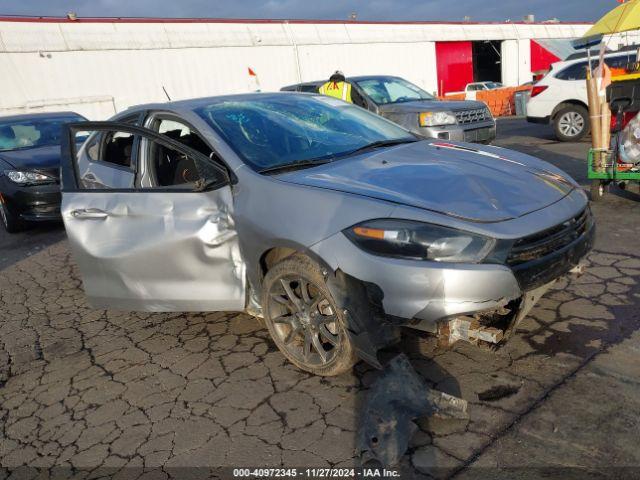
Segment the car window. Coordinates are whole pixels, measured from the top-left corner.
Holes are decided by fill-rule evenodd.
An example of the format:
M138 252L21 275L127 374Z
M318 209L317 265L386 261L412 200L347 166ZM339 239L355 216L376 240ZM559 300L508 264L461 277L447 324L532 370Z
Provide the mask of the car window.
M379 77L360 80L355 82L365 93L369 97L378 105L404 102L418 100L434 100L433 96L415 85L403 79L391 77Z
M574 80L586 80L587 74L588 62L584 61L585 62L579 62L569 66L556 74L556 78L563 80L573 81Z
M268 97L259 97L249 100L228 100L201 107L195 110L229 145L248 165L259 171L297 162L334 158L345 155L372 142L416 139L412 134L389 121L356 106L325 96L303 96L275 95Z
M109 131L100 131L94 132L76 132L76 136L89 133L89 139L83 144L77 147L75 157L79 188L98 190L116 189L135 190L137 171L136 167L138 146L143 138L148 146L147 166L142 173L152 178L152 182L139 186L143 188L168 187L186 188L190 191L207 188L219 184L226 183L226 176L214 163L210 158L167 145L164 141L117 130Z
M29 119L14 121L0 122L0 151L4 151L60 145L62 134L62 126L66 123L78 122L85 120L83 117L70 115L51 118L43 118Z
M354 85L352 85L351 94L351 99L353 103L353 104L366 109L370 107L369 106L366 101L358 87Z
M587 76L588 61L582 61L569 66L556 74L556 78L569 81L576 80L586 80ZM628 64L633 64L636 60L636 54L630 54L628 55L620 55L613 57L605 57L605 63L611 68L627 68ZM598 64L598 60L592 60L591 63L592 68L596 68Z
M197 189L199 184L215 184L224 182L225 178L219 171L212 167L213 162L208 158L201 158L166 146L156 142L150 142L148 162L150 168L151 188L157 187L178 188L192 190Z
M74 160L80 188L85 189L128 189L134 186L135 173L132 165L137 136L127 132L117 131L76 132L76 152ZM86 142L80 144L78 137L89 136Z
M631 65L633 65L636 61L636 55L634 52L633 54L618 56L609 58L605 58L605 63L611 68L620 68L627 69Z
M194 156L179 151L156 142L148 142L147 164L149 168L149 183L151 187L175 187L193 189L198 181L216 180L210 176L218 175L217 171L211 170ZM160 116L153 121L152 129L200 153L207 158L209 163L213 160L221 163L213 151L197 132L185 123L173 117L164 118Z
M298 91L306 93L318 93L319 87L316 85L303 84L299 86L299 90Z
M96 135L87 142L86 148L88 158L94 162L99 161L112 164L117 166L131 168L132 155L134 140L134 135L124 132L109 132L103 135Z
M134 145L134 136L125 132L104 132L100 131L90 135L86 132L76 135L76 142L81 143L89 136L86 147L86 159L96 162L100 161L121 167L132 168L132 156ZM138 123L139 115L136 114L119 119L118 122L134 125Z
M197 132L193 131L188 125L173 118L159 118L154 125L153 129L158 132L171 138L199 152L208 157L213 153L212 150Z

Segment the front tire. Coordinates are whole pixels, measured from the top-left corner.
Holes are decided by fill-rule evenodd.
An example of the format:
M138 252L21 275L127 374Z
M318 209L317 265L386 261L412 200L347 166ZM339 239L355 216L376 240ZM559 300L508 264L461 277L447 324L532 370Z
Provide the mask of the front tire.
M564 142L575 142L580 140L586 136L590 131L590 124L589 115L587 109L579 105L568 105L560 110L556 115L554 119L554 128L557 139Z
M334 376L350 371L357 361L355 351L346 330L343 314L338 308L326 284L321 268L309 258L302 255L294 255L283 260L270 269L264 278L262 303L265 322L274 342L284 356L300 369L320 376Z
M607 193L608 187L605 183L599 180L592 180L590 187L591 201L596 202L600 201Z
M24 222L20 218L18 214L14 212L12 208L8 204L4 198L0 194L0 222L8 233L18 233L24 229Z

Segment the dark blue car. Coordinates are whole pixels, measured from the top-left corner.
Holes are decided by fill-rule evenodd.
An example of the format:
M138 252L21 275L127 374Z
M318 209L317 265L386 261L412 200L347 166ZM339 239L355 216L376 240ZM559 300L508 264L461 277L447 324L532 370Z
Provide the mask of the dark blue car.
M10 234L21 230L27 222L56 220L60 219L60 189L59 174L62 125L66 123L87 120L75 112L54 112L0 117L0 217L5 228Z

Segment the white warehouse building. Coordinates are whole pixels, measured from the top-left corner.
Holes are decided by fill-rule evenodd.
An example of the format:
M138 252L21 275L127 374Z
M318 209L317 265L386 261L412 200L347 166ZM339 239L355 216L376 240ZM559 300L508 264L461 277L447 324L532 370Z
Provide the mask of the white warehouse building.
M347 75L384 74L401 76L431 92L446 93L475 80L498 80L510 87L531 81L533 72L559 59L558 55L544 46L546 40L578 38L590 27L586 24L538 23L493 23L489 24L420 22L400 23L328 21L162 19L84 19L5 17L0 19L0 115L43 111L74 110L92 119L103 119L134 104L252 91L257 88L247 69L255 71L262 91L274 91L293 83L325 79L338 68Z

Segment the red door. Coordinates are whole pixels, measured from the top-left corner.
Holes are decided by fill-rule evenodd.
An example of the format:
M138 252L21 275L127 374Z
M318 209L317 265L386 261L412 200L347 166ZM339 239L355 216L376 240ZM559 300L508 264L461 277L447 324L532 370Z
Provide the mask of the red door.
M436 55L438 79L438 90L441 96L449 92L463 92L467 84L474 82L474 77L472 51L472 42L466 41L464 42L436 42Z

